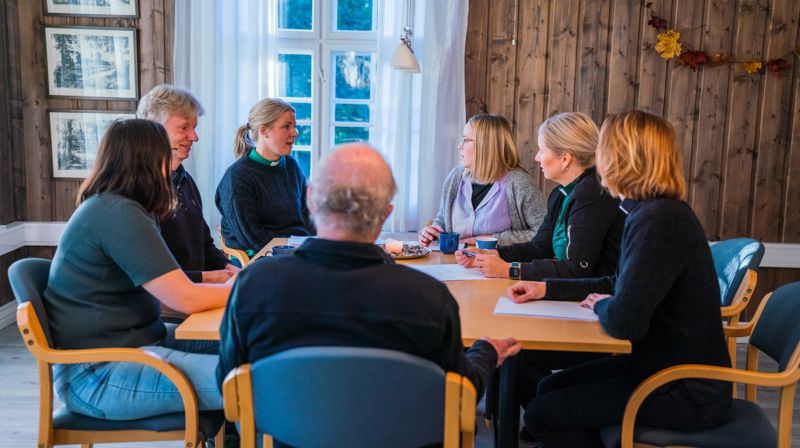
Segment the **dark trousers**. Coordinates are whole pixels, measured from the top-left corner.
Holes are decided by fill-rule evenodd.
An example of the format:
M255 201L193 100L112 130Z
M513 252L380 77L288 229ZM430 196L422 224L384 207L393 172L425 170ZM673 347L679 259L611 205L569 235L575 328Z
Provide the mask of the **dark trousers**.
M522 354L522 363L518 392L519 402L523 408L536 396L539 384L546 377L552 374L553 370L563 370L590 361L610 356L610 354L600 353L572 352L540 350L524 350Z
M527 406L524 418L529 433L538 441L549 447L603 447L598 431L605 427L621 424L625 406L632 392L643 379L630 374L629 356L614 356L591 361L548 376L541 381L537 396ZM643 404L637 416L637 424L675 430L695 431L712 427L719 424L730 406L731 390L729 384L713 381L679 381L667 385L654 392Z

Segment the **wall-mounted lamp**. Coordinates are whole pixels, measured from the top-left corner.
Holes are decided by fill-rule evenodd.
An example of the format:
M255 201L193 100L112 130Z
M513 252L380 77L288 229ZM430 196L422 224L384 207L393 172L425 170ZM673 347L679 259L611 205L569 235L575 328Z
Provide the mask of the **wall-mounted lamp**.
M406 20L402 35L400 37L400 41L394 52L390 63L392 67L402 71L413 73L420 73L420 65L412 49L411 38L413 34L411 27L410 28L412 13L411 0L406 2Z

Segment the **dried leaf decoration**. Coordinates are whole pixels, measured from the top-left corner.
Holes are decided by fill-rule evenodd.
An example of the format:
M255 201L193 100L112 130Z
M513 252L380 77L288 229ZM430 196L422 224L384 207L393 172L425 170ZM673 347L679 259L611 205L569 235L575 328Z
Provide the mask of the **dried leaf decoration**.
M655 50L660 54L661 58L666 59L670 59L680 55L683 49L682 45L679 41L680 37L680 33L673 30L668 30L657 35L658 42L655 46Z

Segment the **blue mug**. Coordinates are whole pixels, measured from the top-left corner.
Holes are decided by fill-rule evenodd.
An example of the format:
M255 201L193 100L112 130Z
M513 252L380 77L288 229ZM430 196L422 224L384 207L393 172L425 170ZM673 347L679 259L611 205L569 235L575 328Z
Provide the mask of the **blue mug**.
M439 236L439 245L441 253L446 254L454 254L458 248L459 244L459 233L455 232L442 232Z
M498 241L497 238L488 237L475 238L476 245L478 249L489 250L496 249Z
M272 256L279 256L290 255L296 250L296 246L290 245L279 245L271 248L270 252L272 253Z

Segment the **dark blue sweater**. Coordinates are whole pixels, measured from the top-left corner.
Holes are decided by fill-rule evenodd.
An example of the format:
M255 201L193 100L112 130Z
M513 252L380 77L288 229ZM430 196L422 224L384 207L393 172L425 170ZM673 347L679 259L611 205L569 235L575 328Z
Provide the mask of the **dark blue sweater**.
M217 188L215 203L222 216L221 221L221 230L227 247L257 252L273 238L295 235L302 236L315 234L315 229L310 220L306 202L306 180L297 162L291 157L281 157L278 166L268 166L252 160L247 156L243 156L228 168Z
M224 254L214 245L214 241L202 214L202 203L199 191L192 177L181 165L173 173L171 178L177 197L177 207L173 216L160 222L160 233L178 263L192 281L198 283L202 281L202 272L206 271L224 269L228 261Z
M599 302L595 308L602 326L609 335L632 341L632 352L629 356L630 374L641 379L669 366L687 363L726 366L730 365L721 323L719 291L716 274L704 230L691 209L684 201L661 198L640 201L626 200L620 205L628 214L623 234L619 269L616 276L586 279L547 279L547 299L564 300L581 300L591 292L612 294L611 298ZM721 388L730 392L730 386Z

